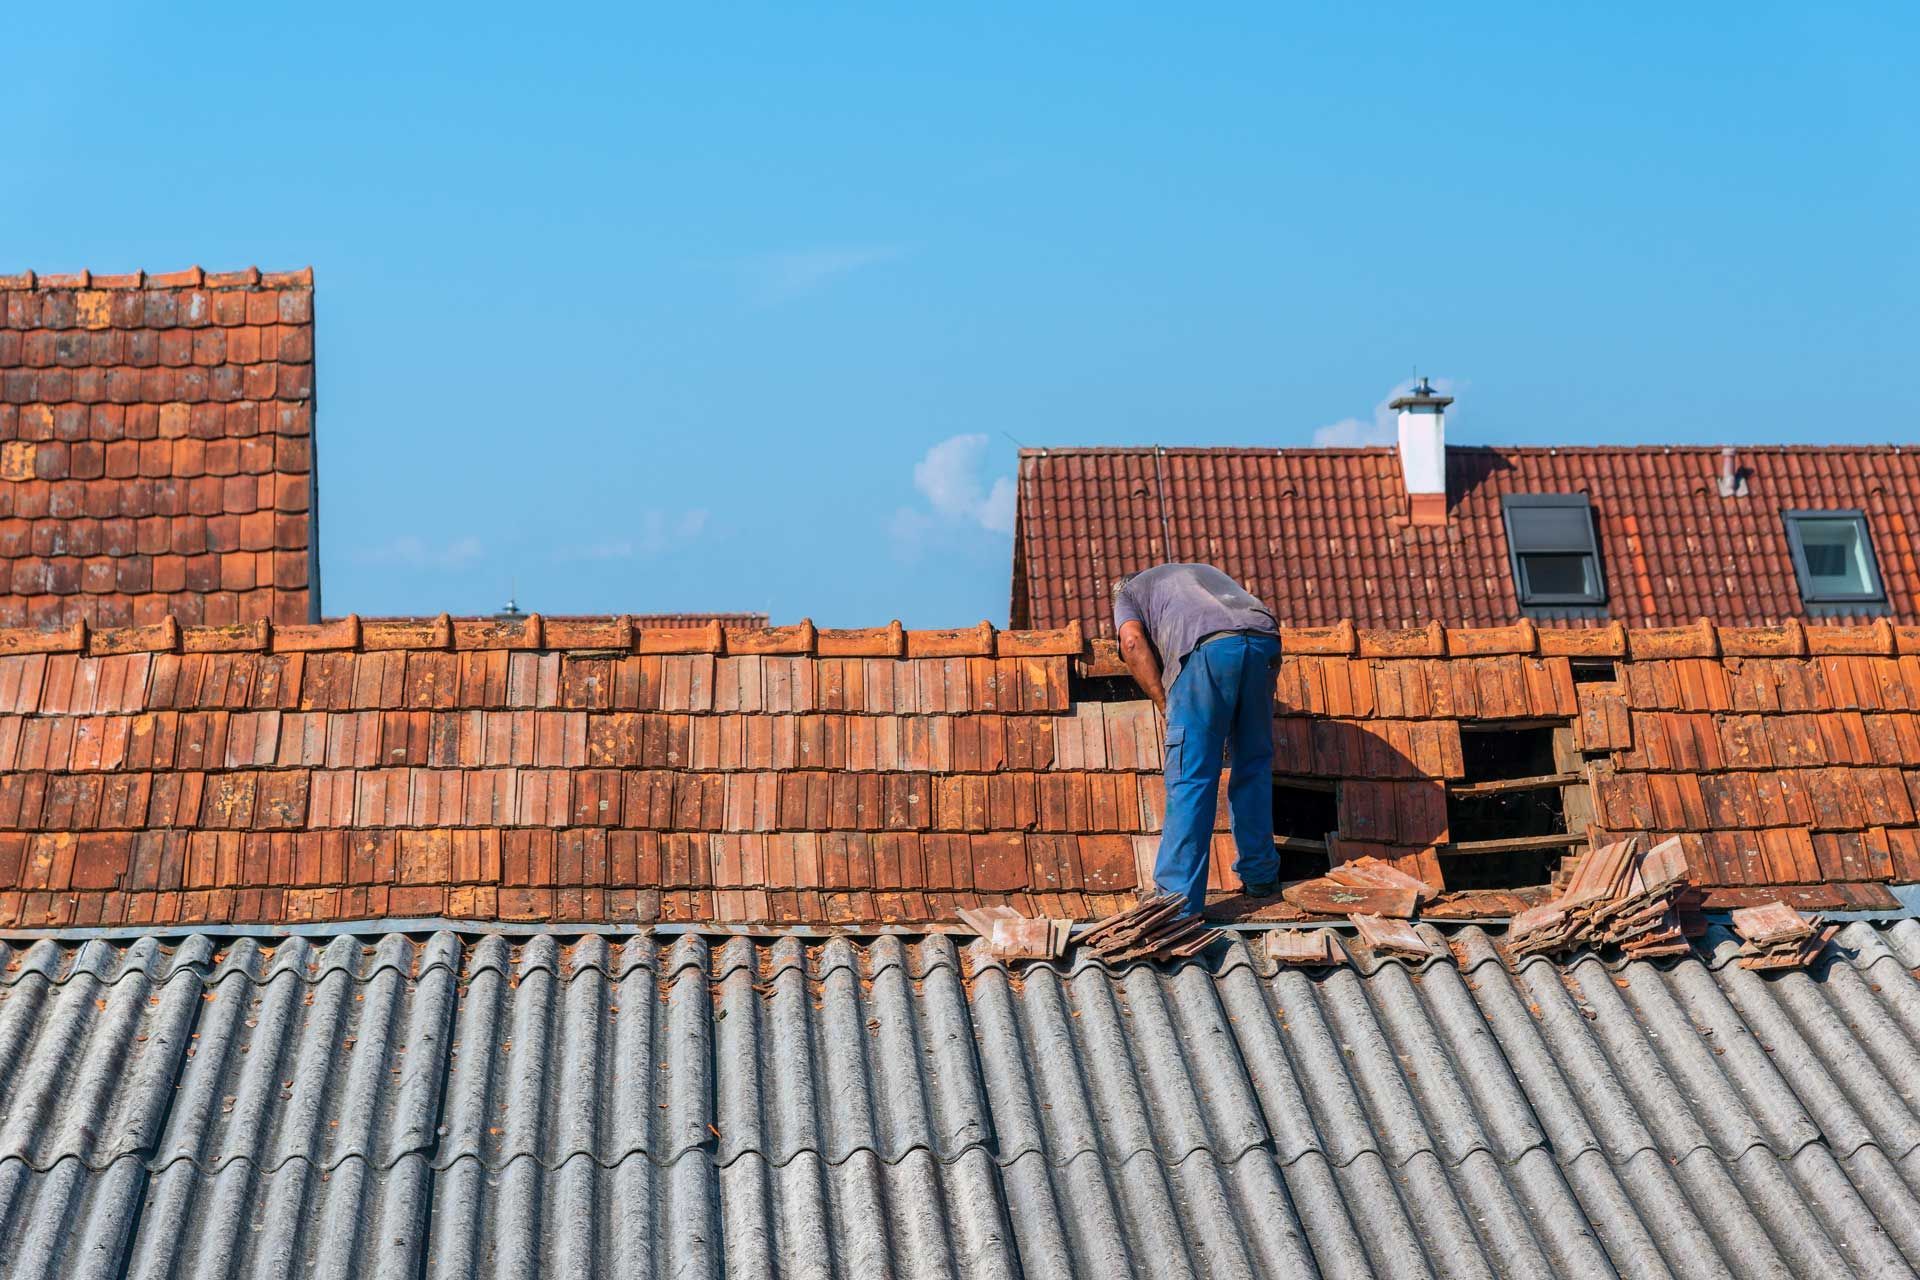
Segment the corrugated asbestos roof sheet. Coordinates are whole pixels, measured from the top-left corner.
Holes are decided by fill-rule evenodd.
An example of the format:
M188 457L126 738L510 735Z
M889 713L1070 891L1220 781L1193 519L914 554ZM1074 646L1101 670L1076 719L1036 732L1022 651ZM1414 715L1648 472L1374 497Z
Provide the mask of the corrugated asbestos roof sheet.
M949 942L777 943L434 936L231 942L38 944L0 954L0 1263L5 1276L471 1275L818 1276L1910 1275L1920 1258L1920 984L1920 923L1848 926L1841 954L1817 971L1766 978L1730 964L1731 944L1674 965L1530 962L1510 974L1477 929L1453 937L1457 964L1273 973L1240 941L1175 968L974 969Z

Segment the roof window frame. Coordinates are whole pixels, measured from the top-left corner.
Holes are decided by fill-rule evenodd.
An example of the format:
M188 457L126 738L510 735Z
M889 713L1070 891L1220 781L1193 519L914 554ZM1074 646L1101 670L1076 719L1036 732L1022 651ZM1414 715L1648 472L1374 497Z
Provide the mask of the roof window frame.
M1879 558L1866 512L1858 508L1833 508L1829 509L1788 509L1781 512L1801 603L1812 612L1870 613L1889 611L1890 603L1885 578L1879 567ZM1812 582L1813 576L1807 563L1801 523L1815 520L1848 520L1854 524L1865 553L1865 566L1874 591L1867 593L1816 591Z
M1607 579L1590 497L1587 493L1519 493L1501 495L1503 531L1506 537L1510 572L1518 602L1523 610L1603 610L1608 602ZM1585 512L1585 550L1566 548L1521 548L1514 535L1513 511L1531 509L1576 509ZM1595 591L1578 593L1537 592L1530 589L1522 557L1530 554L1584 554L1591 557Z

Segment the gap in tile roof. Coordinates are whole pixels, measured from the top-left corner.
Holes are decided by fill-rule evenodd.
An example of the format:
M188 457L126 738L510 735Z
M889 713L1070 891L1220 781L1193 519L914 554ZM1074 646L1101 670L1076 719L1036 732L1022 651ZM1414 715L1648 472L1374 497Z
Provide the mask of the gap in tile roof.
M1516 725L1463 723L1461 737L1463 776L1468 783L1526 778L1554 773L1553 724Z
M1330 869L1330 844L1339 827L1336 789L1331 784L1316 780L1276 778L1273 787L1275 835L1280 857L1280 880L1285 883L1318 878Z
M1134 702L1146 700L1146 696L1132 675L1088 676L1074 670L1069 673L1069 696L1072 703L1095 702Z
M1448 892L1479 890L1508 890L1547 885L1551 883L1567 852L1563 849L1515 849L1501 852L1440 853L1437 860Z
M1614 659L1572 659L1569 664L1573 682L1577 684L1588 683L1616 683L1618 679L1618 666Z
M1575 835L1569 831L1567 788L1580 785L1576 772L1561 769L1569 745L1556 740L1568 736L1565 724L1462 726L1463 779L1448 789L1448 847L1439 854L1440 871L1448 890L1511 889L1548 884Z
M1565 832L1565 817L1558 782L1532 789L1473 795L1449 795L1448 829L1454 844L1548 836Z

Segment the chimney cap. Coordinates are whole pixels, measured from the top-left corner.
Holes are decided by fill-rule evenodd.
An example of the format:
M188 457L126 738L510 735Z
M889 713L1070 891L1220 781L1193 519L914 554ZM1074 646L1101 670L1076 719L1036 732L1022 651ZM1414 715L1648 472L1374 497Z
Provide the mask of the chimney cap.
M1453 397L1439 394L1432 389L1428 378L1421 377L1416 387L1409 392L1398 397L1389 402L1389 409L1396 410L1419 406L1431 406L1442 409L1454 402Z

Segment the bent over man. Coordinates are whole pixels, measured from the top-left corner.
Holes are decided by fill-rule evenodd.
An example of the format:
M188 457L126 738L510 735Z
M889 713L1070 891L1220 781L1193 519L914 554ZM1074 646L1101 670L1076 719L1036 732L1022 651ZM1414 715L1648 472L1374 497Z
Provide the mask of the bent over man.
M1124 579L1114 587L1115 618L1122 655L1135 680L1166 716L1164 827L1155 866L1155 882L1161 890L1182 895L1193 912L1202 911L1224 748L1231 743L1230 812L1236 851L1235 870L1252 896L1271 896L1277 889L1279 865L1272 833L1273 690L1280 653L1274 613L1221 570L1206 564L1164 564Z

